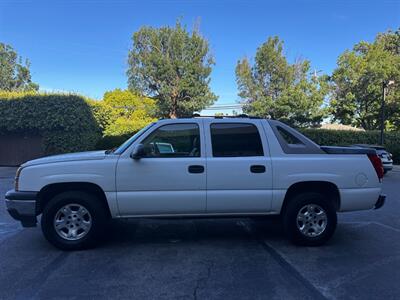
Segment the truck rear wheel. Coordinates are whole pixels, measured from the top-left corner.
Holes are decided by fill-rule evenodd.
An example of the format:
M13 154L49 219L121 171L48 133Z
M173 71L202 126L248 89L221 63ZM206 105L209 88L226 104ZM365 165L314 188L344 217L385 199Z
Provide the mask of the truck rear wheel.
M104 206L94 195L85 192L77 191L69 191L58 194L50 200L44 209L41 220L41 225L43 233L46 239L57 248L64 250L78 250L93 247L100 239L105 225L107 221L107 215Z
M332 236L336 228L337 220L336 210L334 204L323 195L319 193L308 192L297 195L290 199L283 213L283 219L285 231L291 241L296 244L307 246L320 246L329 240Z

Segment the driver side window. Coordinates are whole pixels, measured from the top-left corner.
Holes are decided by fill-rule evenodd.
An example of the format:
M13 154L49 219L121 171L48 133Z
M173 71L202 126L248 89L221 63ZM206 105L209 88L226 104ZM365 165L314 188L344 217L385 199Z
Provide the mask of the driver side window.
M145 157L200 157L201 154L200 149L200 136L198 124L192 123L182 123L178 124L173 124L161 126L142 141L146 155Z

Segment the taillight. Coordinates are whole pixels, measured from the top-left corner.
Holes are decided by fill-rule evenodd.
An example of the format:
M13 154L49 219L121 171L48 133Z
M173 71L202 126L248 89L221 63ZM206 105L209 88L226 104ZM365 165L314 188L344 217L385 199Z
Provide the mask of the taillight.
M368 154L368 157L372 164L375 170L379 180L381 180L382 179L384 175L384 171L381 159L379 158L377 154Z

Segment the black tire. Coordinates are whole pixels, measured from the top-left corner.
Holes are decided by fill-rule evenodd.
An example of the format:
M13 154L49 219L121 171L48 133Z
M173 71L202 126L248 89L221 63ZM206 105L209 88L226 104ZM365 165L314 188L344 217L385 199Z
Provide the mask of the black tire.
M109 218L104 204L96 197L92 194L80 191L67 191L56 195L48 202L43 211L41 219L41 226L43 234L48 241L56 247L62 250L80 250L93 247L101 240L102 234ZM62 208L69 204L77 204L85 208L89 212L91 219L91 224L90 228L84 236L76 240L68 240L57 233L54 223L57 212Z
M325 196L319 193L308 192L297 195L290 199L283 213L283 223L285 231L291 242L297 245L310 246L320 246L327 242L332 236L336 228L337 222L337 218L336 209L332 201ZM327 219L325 228L319 235L311 236L302 233L297 224L297 218L300 211L304 212L304 207L310 204L313 204L318 206L324 210ZM314 232L311 228L308 232L312 234ZM303 223L299 222L301 226Z

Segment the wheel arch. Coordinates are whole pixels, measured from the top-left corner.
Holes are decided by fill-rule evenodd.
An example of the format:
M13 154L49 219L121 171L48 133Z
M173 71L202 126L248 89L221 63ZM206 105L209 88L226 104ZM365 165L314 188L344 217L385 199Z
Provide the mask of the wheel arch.
M39 191L37 201L37 205L36 209L38 214L42 213L44 208L51 199L58 194L68 191L80 191L89 193L96 196L100 200L104 206L106 210L109 217L111 217L111 213L106 196L102 188L98 185L94 183L88 182L65 182L61 183L55 183L49 184L45 186Z
M281 214L286 210L287 205L294 196L306 192L315 192L320 193L324 195L335 205L336 211L339 211L340 207L340 193L338 187L334 183L327 181L301 181L303 182L298 182L291 185L286 192L281 210Z

